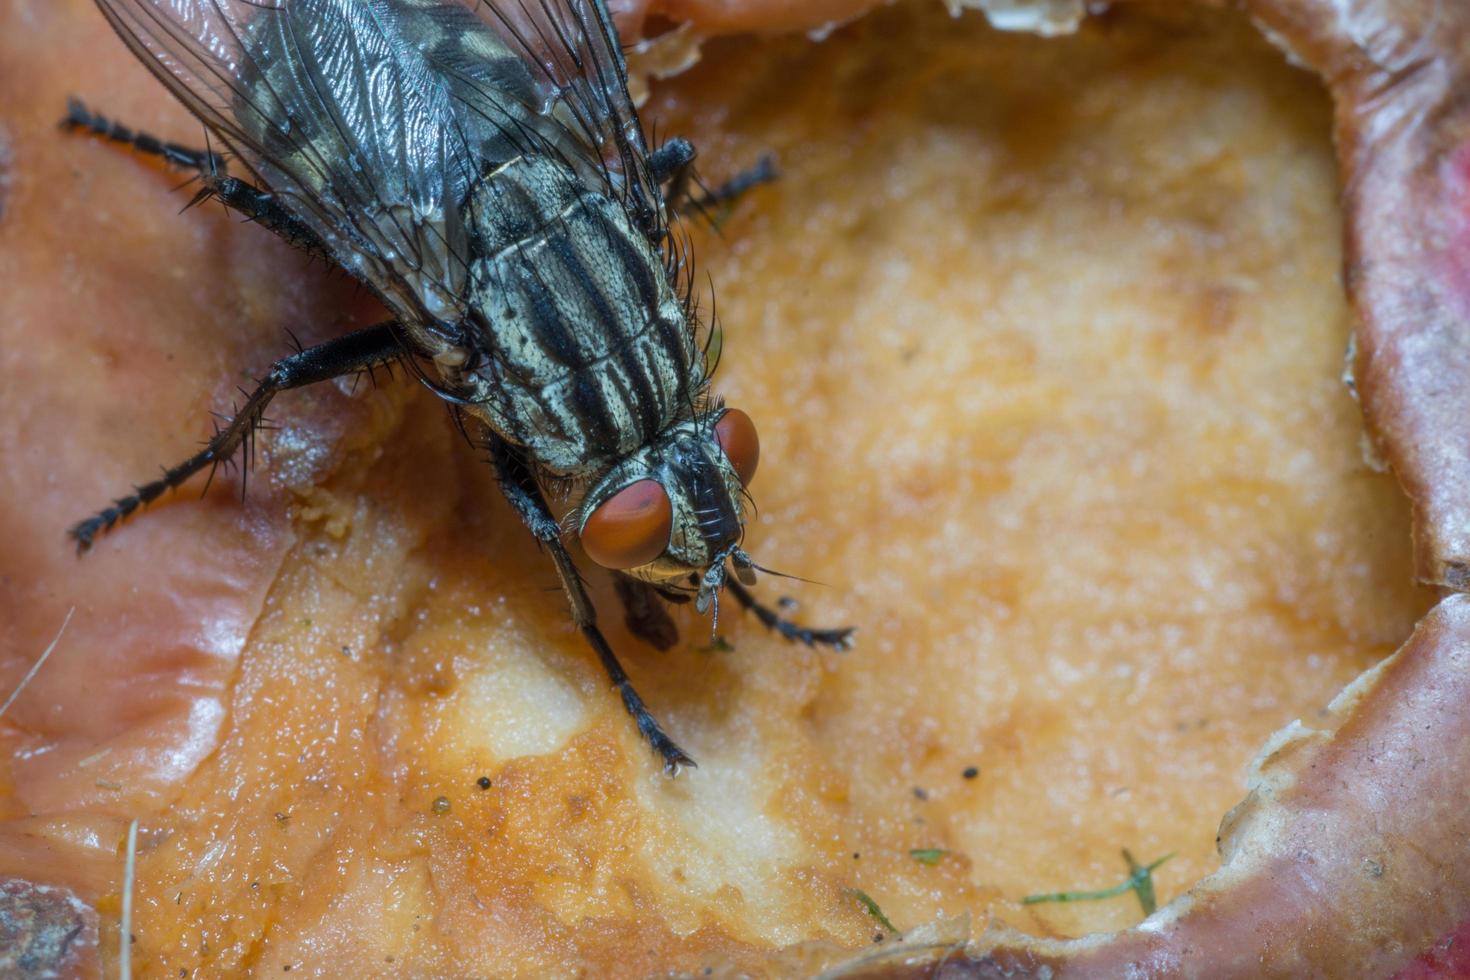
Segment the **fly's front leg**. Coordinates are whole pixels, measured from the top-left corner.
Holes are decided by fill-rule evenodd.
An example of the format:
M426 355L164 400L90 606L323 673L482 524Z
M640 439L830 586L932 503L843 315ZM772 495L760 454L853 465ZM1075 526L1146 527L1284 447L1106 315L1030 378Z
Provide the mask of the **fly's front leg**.
M851 649L854 627L831 629L815 629L803 626L783 617L774 610L757 600L749 590L738 581L727 579L724 586L744 609L754 614L763 625L790 641L802 643L807 646L823 646L838 650Z
M753 187L774 181L778 176L773 155L766 154L753 166L741 172L712 190L700 187L701 194L692 194L692 187L699 186L693 170L697 151L687 139L675 137L648 156L650 169L657 182L664 185L665 201L670 211L685 214L697 213L709 216L714 210L733 202Z
M539 488L524 465L501 440L492 436L490 444L491 457L501 489L533 534L550 553L570 603L573 621L596 653L626 709L643 735L663 760L668 775L676 775L681 766L695 766L694 762L662 729L645 705L596 623L596 612L578 570L561 541L561 530L546 504Z
M359 371L401 356L405 351L397 336L394 323L389 322L360 330L277 361L247 399L243 407L209 442L203 450L179 464L166 470L161 478L135 488L133 493L114 501L112 505L73 526L68 533L77 541L79 552L87 549L98 535L206 467L215 467L232 457L258 424L268 404L276 393Z

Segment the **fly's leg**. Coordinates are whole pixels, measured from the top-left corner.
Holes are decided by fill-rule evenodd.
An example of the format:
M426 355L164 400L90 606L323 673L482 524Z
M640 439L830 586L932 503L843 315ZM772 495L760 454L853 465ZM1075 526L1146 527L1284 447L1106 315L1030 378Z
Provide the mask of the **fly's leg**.
M807 646L823 646L838 650L851 649L854 627L831 629L816 629L805 627L783 617L773 609L757 600L745 586L733 579L726 579L725 589L748 611L754 614L763 625L790 641L802 643Z
M662 145L648 156L649 169L656 182L664 186L665 201L669 210L675 212L683 211L688 202L690 186L694 176L693 164L698 152L691 142L681 137L675 137Z
M67 114L62 121L63 127L90 133L116 143L128 146L148 155L157 156L172 164L202 172L223 172L224 159L206 150L199 150L161 140L149 134L137 131L90 110L80 100L73 98L68 100Z
M135 488L133 493L114 501L112 505L73 526L68 533L77 541L79 552L87 550L98 535L206 467L213 468L232 457L260 422L263 413L275 393L356 372L399 357L405 352L397 336L394 323L388 322L358 331L278 360L250 395L241 410L212 438L203 450L179 464L166 470L161 478Z
M690 204L694 209L708 212L734 202L748 191L762 184L775 182L779 175L773 154L765 154L753 165L735 175L720 185L691 200Z
M203 186L188 205L193 206L212 198L218 200L228 208L244 215L248 221L259 224L295 247L339 267L336 259L313 230L283 206L277 196L237 178L219 173L202 173Z
M676 137L665 143L648 157L651 174L663 186L668 209L682 214L699 213L707 217L717 209L733 202L753 187L774 181L778 176L773 155L765 155L756 164L713 189L702 188L695 177L694 166L697 150L687 139ZM699 187L701 194L693 194L693 187Z
M624 705L642 734L661 757L667 774L676 775L681 766L695 766L694 762L662 729L647 708L596 623L596 612L578 570L561 541L561 528L547 506L540 490L524 465L500 439L492 437L489 444L491 458L502 491L533 534L550 553L570 603L573 621L595 652Z
M112 142L132 148L146 155L158 157L173 165L197 171L203 186L187 206L191 207L215 198L248 220L262 225L292 245L335 264L335 259L314 231L283 206L277 196L226 173L226 162L223 157L208 150L200 150L161 140L149 134L134 130L103 115L92 111L81 101L74 98L68 101L68 113L61 123L65 128L92 134Z
M648 583L623 574L614 574L615 589L624 610L625 623L630 632L659 650L666 651L672 648L678 641L679 636L677 627L665 608L662 598L655 588Z
M202 451L164 472L163 477L144 485L69 530L84 552L98 535L206 467L214 468L231 458L259 424L265 408L277 392L350 373L398 358L405 352L392 323L384 323L298 353L275 363L267 376L248 397L242 409L215 436ZM281 205L275 196L225 173L225 158L210 151L190 148L135 130L90 109L78 99L70 99L63 127L85 132L198 172L204 186L191 202L191 206L213 197L307 252L335 261L317 235Z

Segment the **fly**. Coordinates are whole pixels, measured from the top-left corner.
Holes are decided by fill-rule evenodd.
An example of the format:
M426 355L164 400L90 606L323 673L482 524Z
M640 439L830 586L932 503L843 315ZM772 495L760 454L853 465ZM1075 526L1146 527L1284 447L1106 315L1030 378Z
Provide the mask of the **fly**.
M199 472L225 462L247 441L276 393L403 360L449 405L460 427L486 450L503 493L550 556L570 602L572 618L600 660L623 703L670 773L693 763L650 714L600 630L595 610L564 540L576 536L589 559L612 572L634 633L664 648L675 641L664 600L716 611L723 590L788 640L846 649L851 629L816 630L788 621L749 593L758 567L742 548L749 484L758 466L759 440L750 416L715 399L676 226L680 212L736 193L748 179L694 201L690 190L694 147L676 138L650 152L628 90L622 48L603 0L496 0L477 12L450 0L95 0L119 36L221 144L224 154L192 149L132 131L73 101L67 123L199 173L199 200L212 198L355 277L383 301L389 320L280 359L206 448L70 529L80 551L124 518Z

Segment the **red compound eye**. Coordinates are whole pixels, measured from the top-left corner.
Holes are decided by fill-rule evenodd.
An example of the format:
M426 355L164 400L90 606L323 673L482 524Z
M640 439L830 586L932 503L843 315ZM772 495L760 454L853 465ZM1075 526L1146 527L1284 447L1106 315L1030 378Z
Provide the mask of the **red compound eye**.
M752 421L746 413L737 409L727 409L714 428L715 437L737 474L742 484L748 487L756 472L759 460L759 439Z
M644 479L624 487L594 510L584 524L580 536L585 553L599 565L612 569L631 569L648 563L659 557L667 548L672 526L672 506L666 491L656 480Z

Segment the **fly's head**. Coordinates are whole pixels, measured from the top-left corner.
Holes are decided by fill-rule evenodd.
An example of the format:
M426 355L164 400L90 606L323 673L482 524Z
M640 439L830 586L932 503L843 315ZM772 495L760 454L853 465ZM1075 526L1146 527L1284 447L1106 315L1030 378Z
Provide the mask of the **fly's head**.
M728 561L742 583L754 582L754 565L740 547L745 522L746 487L755 474L759 456L759 439L749 416L737 409L719 408L671 426L655 440L619 461L591 487L570 519L588 556L599 564L653 583L698 582L697 609L706 611L724 583Z

